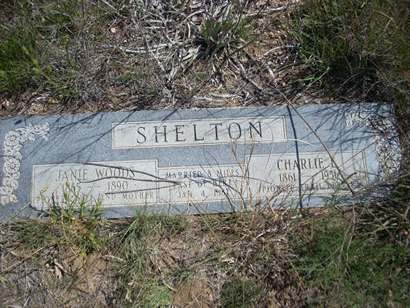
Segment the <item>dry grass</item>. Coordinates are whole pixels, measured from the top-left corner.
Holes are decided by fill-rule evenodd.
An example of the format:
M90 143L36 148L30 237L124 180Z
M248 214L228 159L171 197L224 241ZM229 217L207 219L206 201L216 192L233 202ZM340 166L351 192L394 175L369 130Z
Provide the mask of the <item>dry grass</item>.
M294 7L293 1L221 2L194 1L185 3L177 1L139 2L135 1L49 1L25 0L21 1L7 1L0 19L5 26L0 33L1 37L7 40L13 39L15 31L22 35L29 33L36 42L29 57L22 51L28 43L23 40L17 40L14 59L21 62L26 73L17 72L6 64L0 69L6 72L6 76L19 75L15 82L10 82L2 88L3 96L1 111L3 115L20 113L27 114L50 113L63 111L86 111L132 109L156 109L166 107L205 107L276 103L283 101L280 91L290 96L297 94L297 80L293 81L294 59L289 50L293 48L288 39L285 31L289 14ZM37 75L27 74L30 70L35 70Z
M62 224L51 220L16 222L2 225L0 236L0 305L86 307L216 307L304 307L308 305L378 305L383 303L404 308L409 302L409 286L410 256L408 247L381 240L356 231L357 224L352 224L353 212L332 209L304 211L303 217L295 216L293 212L255 213L191 216L157 216L137 215L135 219L105 221L91 216L81 218L76 216ZM86 233L96 233L101 243L85 251L83 243L91 238ZM76 241L67 236L83 230ZM95 228L87 229L91 221L95 222Z
M65 213L55 212L49 220L16 222L0 225L0 305L41 306L113 306L236 307L241 306L300 307L308 305L376 305L405 306L408 302L408 274L410 270L408 251L410 232L408 149L409 109L408 39L401 44L401 32L409 18L388 1L365 1L367 10L358 13L350 0L337 1L336 9L346 4L344 21L340 24L340 9L323 15L323 10L308 7L315 1L304 1L301 11L298 1L261 1L239 2L191 1L184 3L177 1L74 1L6 0L0 13L0 116L109 110L151 109L294 103L300 98L355 100L378 98L393 101L399 122L403 152L402 172L398 187L390 198L362 208L362 213L349 216L306 212L303 220L293 219L288 212L176 217L137 216L135 220L102 221L96 211L79 218L75 211ZM313 35L306 41L289 31L295 20L301 34ZM328 36L329 32L320 33L322 23L328 21L337 35ZM350 68L342 79L336 74L341 66ZM387 6L388 10L372 11L374 3ZM307 19L320 27L305 28ZM368 37L371 43L361 47L362 37ZM336 4L331 0L320 0L316 4ZM350 54L354 61L344 65ZM390 18L378 18L381 11ZM386 53L382 46L387 46L392 53ZM355 75L356 81L352 83L349 74ZM334 48L341 41L343 48ZM395 20L400 15L405 22ZM331 53L319 54L320 49Z
M254 214L245 215L216 215L191 217L137 216L135 220L100 222L99 237L104 240L105 245L79 255L75 244L60 241L56 245L54 240L63 226L53 225L49 222L26 222L25 228L16 223L2 226L1 241L0 289L2 305L54 306L134 306L213 307L219 304L226 307L275 305L280 306L302 306L304 297L304 290L296 272L292 270L293 253L288 240L288 232L291 231L287 215ZM36 224L43 224L54 228L47 241L32 242L36 237L23 237L29 227L36 228ZM74 219L77 227L87 222Z

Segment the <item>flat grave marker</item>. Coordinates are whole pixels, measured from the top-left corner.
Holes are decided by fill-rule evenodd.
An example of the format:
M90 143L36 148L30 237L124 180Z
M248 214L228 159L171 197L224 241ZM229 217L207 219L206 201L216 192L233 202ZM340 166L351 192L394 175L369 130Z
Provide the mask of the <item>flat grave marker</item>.
M182 214L228 212L263 207L300 206L304 207L323 206L329 198L337 197L347 203L382 191L372 189L399 169L400 149L390 105L369 104L338 104L306 105L294 108L285 106L124 112L26 117L16 117L0 120L0 218L4 220L14 216L37 217L52 203L62 204L64 192L83 195L91 201L100 200L106 217L134 216L136 209L156 213L178 213Z

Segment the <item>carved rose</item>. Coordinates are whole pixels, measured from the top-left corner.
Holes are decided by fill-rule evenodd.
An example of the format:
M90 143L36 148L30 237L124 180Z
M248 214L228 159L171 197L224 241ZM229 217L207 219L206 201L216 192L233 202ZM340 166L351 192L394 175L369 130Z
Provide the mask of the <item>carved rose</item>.
M12 177L16 176L18 177L20 166L20 161L14 157L10 157L5 160L3 171L4 169L5 174L6 174Z
M18 188L18 179L9 178L5 178L3 182L3 183L5 186L6 190L9 190L7 191L12 192Z
M5 148L4 152L4 156L7 157L13 157L20 161L22 158L22 154L20 152L16 152L15 149L11 148L12 147L9 147Z
M18 181L20 177L20 169L22 157L21 150L24 143L28 141L34 141L36 136L40 136L45 139L49 131L49 125L47 123L43 125L29 126L11 131L6 134L4 142L4 161L3 170L4 176L2 182L2 186L0 186L0 204L3 205L10 203L18 202L15 193L18 187Z
M20 135L19 133L15 131L10 131L12 132L7 133L4 144L5 149L7 147L14 147L19 144L20 140Z

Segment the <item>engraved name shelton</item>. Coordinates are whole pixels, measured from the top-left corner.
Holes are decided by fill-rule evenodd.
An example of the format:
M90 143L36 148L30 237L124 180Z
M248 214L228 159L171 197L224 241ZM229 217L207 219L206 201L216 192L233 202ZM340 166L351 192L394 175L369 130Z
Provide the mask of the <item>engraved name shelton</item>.
M169 121L163 122L159 121L145 122L130 122L113 125L113 148L131 147L168 146L177 146L203 144L226 143L236 142L241 143L245 143L249 141L256 142L280 142L286 139L283 117L276 117L267 118L253 118L231 119L207 119L184 121Z
M197 124L179 124L169 125L165 124L158 126L156 125L152 127L143 126L139 126L136 131L136 140L137 144L143 144L148 142L161 143L166 143L170 141L177 142L199 142L203 141L208 142L230 139L231 140L237 140L248 137L249 139L262 138L263 134L261 121L242 123L233 121L228 123L219 122L209 123L206 128L202 125L200 126Z

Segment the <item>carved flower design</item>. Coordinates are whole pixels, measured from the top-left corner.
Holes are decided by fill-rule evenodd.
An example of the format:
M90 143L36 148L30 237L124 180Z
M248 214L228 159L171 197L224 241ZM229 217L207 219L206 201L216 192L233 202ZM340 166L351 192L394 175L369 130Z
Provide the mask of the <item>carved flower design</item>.
M17 159L17 160L21 160L22 158L22 153L21 155L20 151L15 151L17 150L10 147L6 147L4 150L4 155L6 158L9 157L13 157Z
M9 193L7 191L6 193L5 187L0 187L0 196L5 196L5 195Z
M19 143L20 141L20 135L19 133L15 131L10 131L12 132L7 133L4 144L5 147L12 147Z
M33 127L32 128L32 133L37 135L41 135L39 136L45 137L45 136L48 132L48 126L46 130L44 126L35 126Z
M18 131L20 135L20 139L23 143L24 142L27 140L33 141L34 140L34 136L32 132L27 130L28 129L19 129ZM30 126L29 128L31 129L32 127Z
M13 188L10 186L6 186L5 182L7 182L5 179L3 182L4 186L0 187L0 194L3 195L11 195L13 192Z
M7 204L12 202L16 202L17 201L14 195L0 195L0 204Z
M18 187L18 181L20 177L20 169L22 157L21 150L24 143L28 141L34 141L36 136L42 136L45 140L49 130L49 126L47 122L45 125L28 126L24 128L19 128L6 134L4 142L4 161L3 170L4 176L2 182L2 186L0 186L0 205L17 202L17 196L14 194Z
M10 189L11 187L11 191L13 191L18 188L18 179L11 178L7 178L5 179L4 179L3 183L6 187Z
M4 166L4 172L10 176L17 175L19 174L20 165L20 161L14 157L8 157L10 158L6 159Z

